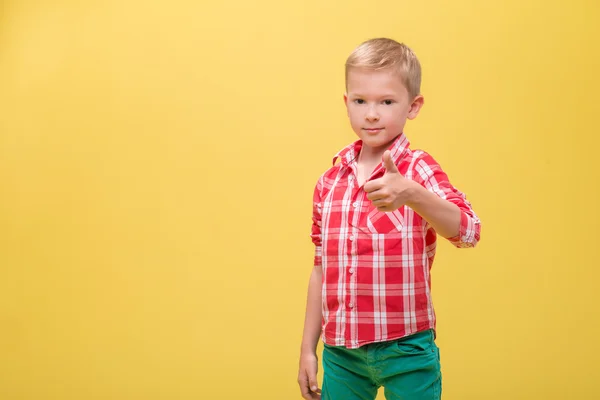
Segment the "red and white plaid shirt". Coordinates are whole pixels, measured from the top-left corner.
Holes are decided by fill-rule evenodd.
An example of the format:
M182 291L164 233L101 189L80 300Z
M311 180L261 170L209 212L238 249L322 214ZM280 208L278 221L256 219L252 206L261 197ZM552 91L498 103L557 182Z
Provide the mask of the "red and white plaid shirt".
M358 186L356 160L362 145L360 140L339 151L333 161L334 165L320 177L314 191L312 237L315 247L315 265L323 267L322 304L323 317L322 338L326 344L354 348L370 343L397 339L426 329L435 328L436 319L431 297L430 271L436 251L436 233L430 224L406 205L393 212L380 212L369 201L363 188ZM480 237L480 222L463 193L454 188L438 163L428 154L420 150L412 151L405 135L401 134L390 148L392 158L403 176L417 182L440 197L457 205L461 211L460 234L448 240L458 247L474 247ZM386 172L380 163L368 180L380 178Z

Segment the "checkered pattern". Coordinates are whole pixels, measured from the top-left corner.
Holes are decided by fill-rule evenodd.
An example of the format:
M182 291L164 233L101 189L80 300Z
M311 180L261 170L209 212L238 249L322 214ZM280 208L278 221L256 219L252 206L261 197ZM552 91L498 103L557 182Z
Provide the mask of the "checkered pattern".
M393 212L379 212L366 197L366 193L356 182L356 159L363 144L360 140L339 152L333 160L334 166L321 176L314 191L313 223L311 236L315 247L315 264L323 267L322 305L323 309L323 341L330 345L356 348L369 343L391 340L435 327L435 314L431 298L430 270L436 253L436 232L427 222L406 205ZM392 158L406 179L412 179L439 196L457 205L461 211L460 233L449 241L458 247L474 247L479 240L480 222L463 194L451 185L447 176L433 158L424 151L410 151L408 139L402 133L390 147ZM386 172L380 164L369 180L377 179Z

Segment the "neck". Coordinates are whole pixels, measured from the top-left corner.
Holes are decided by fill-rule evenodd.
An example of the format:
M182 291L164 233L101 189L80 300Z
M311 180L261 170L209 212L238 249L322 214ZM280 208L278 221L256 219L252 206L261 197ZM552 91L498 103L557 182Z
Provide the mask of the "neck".
M360 152L358 156L358 162L366 164L378 164L381 160L386 148L382 149L384 150L363 147Z
M375 148L371 147L365 146L364 141L362 147L358 156L358 161L363 162L369 164L377 164L382 161L383 154L391 145L395 139L390 142L384 145Z

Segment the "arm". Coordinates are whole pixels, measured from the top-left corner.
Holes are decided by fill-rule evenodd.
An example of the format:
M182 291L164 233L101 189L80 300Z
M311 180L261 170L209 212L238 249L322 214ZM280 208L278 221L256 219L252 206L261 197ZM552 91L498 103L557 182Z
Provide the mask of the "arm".
M303 398L307 400L316 400L321 398L317 380L318 360L316 353L317 344L321 333L322 315L322 258L321 254L322 250L321 241L321 207L320 196L321 180L319 180L314 192L313 203L313 221L311 235L312 240L315 245L314 266L310 278L308 289L304 327L299 365L298 381Z
M321 292L322 282L322 266L315 266L312 271L308 287L306 310L299 365L298 381L303 398L307 400L320 399L320 392L317 381L318 361L316 350L321 331L322 316L321 301L322 296Z
M413 195L407 205L420 215L433 227L436 232L450 241L454 246L462 248L476 246L480 238L481 223L471 206L465 195L455 188L450 182L446 174L438 163L428 154L424 154L423 158L418 161L415 166L415 177L419 177L424 180L414 191Z
M428 222L434 229L437 233L446 238L453 238L460 234L461 211L457 205L441 198L426 189L422 186L417 184L412 188L407 205Z
M322 315L321 301L322 301L322 266L315 266L312 271L308 287L306 310L303 335L301 347L301 357L305 355L315 355L318 342L321 333Z
M463 194L451 185L446 174L432 157L426 154L415 163L412 180L404 178L392 160L389 151L385 151L383 158L385 173L381 178L368 182L364 186L368 198L378 210L386 212L393 211L404 205L409 206L426 221L437 233L446 238L457 247L474 247L480 239L480 221Z

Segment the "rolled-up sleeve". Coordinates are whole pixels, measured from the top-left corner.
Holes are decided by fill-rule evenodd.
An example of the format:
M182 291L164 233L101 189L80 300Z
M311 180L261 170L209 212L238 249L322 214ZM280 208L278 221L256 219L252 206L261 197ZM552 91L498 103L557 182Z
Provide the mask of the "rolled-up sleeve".
M447 239L450 243L459 248L468 248L476 246L480 239L481 227L481 221L475 213L465 195L451 184L446 174L438 163L425 152L416 164L416 173L422 181L425 188L442 198L456 204L460 210L461 215L459 231L457 235Z
M322 266L322 244L321 223L321 219L322 205L321 200L322 178L320 178L315 187L313 197L312 227L311 232L311 237L312 241L315 246L314 261L314 266Z

